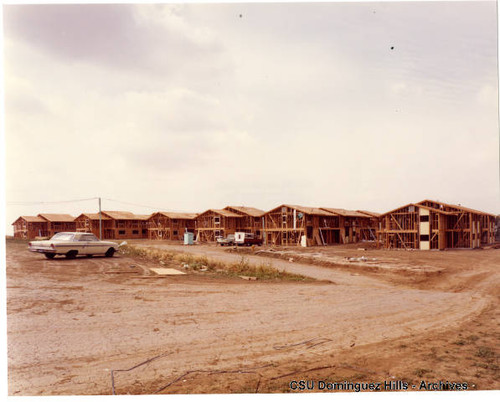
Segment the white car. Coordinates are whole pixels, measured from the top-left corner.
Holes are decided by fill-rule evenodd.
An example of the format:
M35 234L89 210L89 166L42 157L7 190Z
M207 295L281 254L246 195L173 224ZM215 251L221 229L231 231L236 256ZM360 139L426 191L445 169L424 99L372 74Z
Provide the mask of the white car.
M61 232L56 234L49 240L30 242L28 246L30 251L34 252L43 253L48 259L52 259L57 255L64 255L68 258L74 258L78 255L84 255L91 256L97 254L103 254L107 257L112 257L119 247L117 243L99 240L93 233L67 232Z

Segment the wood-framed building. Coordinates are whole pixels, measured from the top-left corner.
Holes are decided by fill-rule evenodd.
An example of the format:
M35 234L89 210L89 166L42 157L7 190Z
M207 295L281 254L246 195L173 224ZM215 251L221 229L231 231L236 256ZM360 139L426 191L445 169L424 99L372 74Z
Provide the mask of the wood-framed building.
M236 232L254 233L257 237L262 238L262 233L264 221L263 216L265 213L265 211L255 208L251 207L239 206L228 206L223 209L241 215L241 218L237 222L237 227Z
M214 242L220 236L225 237L230 234L234 234L239 227L240 221L243 216L242 214L233 212L225 209L211 209L199 214L196 218L196 242Z
M33 240L37 237L44 237L48 236L48 221L38 216L21 216L12 224L14 228L14 238L23 239Z
M377 233L379 228L380 218L382 214L377 212L370 211L364 210L357 210L357 212L361 212L370 217L370 220L368 226L369 231L366 231L366 228L362 228L361 232L366 234L366 236L362 234L362 240L372 240L377 241Z
M329 208L323 207L320 209L330 212L339 216L338 223L339 234L337 237L336 230L332 228L335 238L339 240L334 243L346 244L362 241L376 241L376 232L378 228L378 218L376 213L364 211L355 211L336 208Z
M163 212L156 212L151 215L148 220L148 238L154 240L183 240L185 232L195 233L196 221L197 213Z
M333 244L339 242L339 233L335 234L334 231L339 229L339 217L338 215L319 208L307 207L297 205L283 204L269 211L264 214L264 243L267 244L288 246L301 244L304 235L307 246Z
M110 239L131 239L148 238L148 220L151 215L140 215L125 211L102 211L102 215L110 219L110 224L103 231L103 238Z
M82 213L75 219L76 227L76 232L83 232L92 233L99 238L100 234L100 229L99 225L100 218L99 213ZM112 221L107 215L101 214L101 221L102 239L113 239L113 237L106 237L112 235L113 231L108 229L111 229Z
M47 222L47 236L51 237L55 234L61 232L75 232L76 228L75 217L68 214L62 214L42 213L37 215L37 216L46 220Z
M354 211L337 208L330 208L324 207L318 208L284 204L266 213L265 214L264 240L266 244L283 245L301 245L302 236L305 236L305 245L312 246L353 243L365 240L376 240L376 231L378 227L378 214L365 211Z
M420 202L408 204L383 214L380 219L380 227L378 233L379 246L386 248L418 249L422 250L456 248L476 248L494 242L495 228L495 215L479 211L458 205L449 204L437 201L425 200Z

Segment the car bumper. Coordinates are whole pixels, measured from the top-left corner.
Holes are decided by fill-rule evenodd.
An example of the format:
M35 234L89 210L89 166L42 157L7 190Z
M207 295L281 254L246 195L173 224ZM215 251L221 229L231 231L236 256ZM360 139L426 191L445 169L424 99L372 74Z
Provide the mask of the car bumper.
M30 246L29 251L33 252L44 253L56 253L58 252L54 249L49 247L31 247Z

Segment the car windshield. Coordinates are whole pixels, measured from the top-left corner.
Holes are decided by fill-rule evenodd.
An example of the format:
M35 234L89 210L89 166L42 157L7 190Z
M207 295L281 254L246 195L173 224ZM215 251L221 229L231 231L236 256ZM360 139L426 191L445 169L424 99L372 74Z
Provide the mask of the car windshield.
M73 237L74 235L70 233L57 233L50 239L53 240L73 240Z

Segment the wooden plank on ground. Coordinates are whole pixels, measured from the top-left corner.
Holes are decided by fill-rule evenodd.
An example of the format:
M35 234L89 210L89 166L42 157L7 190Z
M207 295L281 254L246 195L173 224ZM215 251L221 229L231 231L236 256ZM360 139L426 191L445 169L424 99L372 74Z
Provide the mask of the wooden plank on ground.
M178 269L166 268L149 268L150 270L159 275L184 275L187 273L177 270Z

